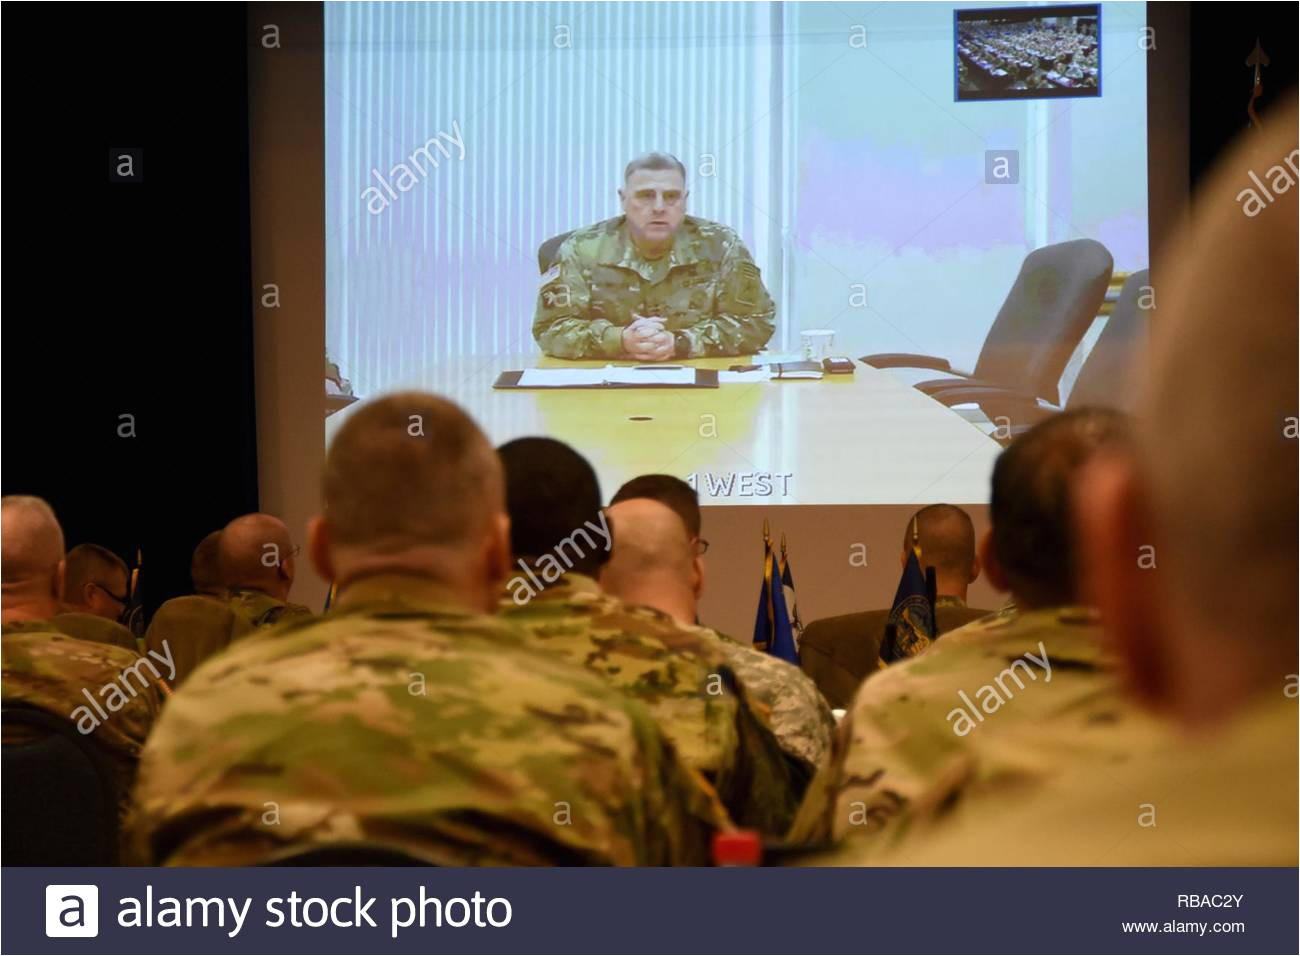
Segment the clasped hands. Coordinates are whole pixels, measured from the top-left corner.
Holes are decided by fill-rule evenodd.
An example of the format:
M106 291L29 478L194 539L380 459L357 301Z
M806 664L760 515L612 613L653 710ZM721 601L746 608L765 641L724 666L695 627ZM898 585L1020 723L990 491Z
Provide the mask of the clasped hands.
M673 334L664 328L664 318L641 316L634 313L634 321L624 328L622 335L623 350L629 357L643 361L664 361L675 357L676 346Z

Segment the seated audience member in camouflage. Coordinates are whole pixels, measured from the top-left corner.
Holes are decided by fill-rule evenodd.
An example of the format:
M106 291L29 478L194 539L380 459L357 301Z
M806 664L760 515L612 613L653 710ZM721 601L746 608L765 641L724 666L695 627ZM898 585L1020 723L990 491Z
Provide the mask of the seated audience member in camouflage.
M437 865L619 864L658 865L707 863L710 827L722 816L666 743L646 711L579 669L526 647L519 635L492 616L510 562L501 465L485 437L459 408L431 395L404 392L361 405L339 430L328 452L323 481L324 513L311 524L308 547L314 564L339 590L329 615L289 623L233 646L203 664L171 699L144 753L131 842L140 863L187 865L245 865L322 844L359 841L406 852Z
M605 509L614 544L611 557L600 572L601 589L627 604L651 607L672 617L678 624L713 641L761 708L784 752L796 765L797 779L810 780L827 755L835 725L830 710L811 680L792 664L694 623L697 619L697 603L703 589L704 575L700 558L689 531L676 512L660 502L642 498L627 498Z
M111 551L98 545L88 543L72 548L65 557L65 595L60 613L51 618L57 630L82 640L113 645L134 652L138 650L135 636L120 622L129 602L129 571L124 561Z
M220 542L221 530L209 532L197 545L192 555L190 570L192 585L196 595L224 602L229 592L221 573Z
M779 836L793 818L799 785L759 705L740 684L713 636L679 626L670 616L652 608L629 606L601 591L596 579L609 554L610 536L594 471L583 457L563 443L548 438L524 438L498 449L504 465L512 547L517 562L501 603L504 619L521 629L531 645L589 669L627 695L645 703L687 764L711 784L736 824Z
M254 513L235 518L221 532L218 541L219 566L222 580L228 588L228 604L255 627L263 627L293 619L313 616L309 608L288 601L295 574L295 558L300 549L293 545L288 529L280 519L268 514Z
M858 862L907 843L934 826L958 803L991 808L1027 797L1037 787L1082 763L1109 768L1146 757L1155 738L1148 722L1123 699L1114 660L1103 650L1096 612L1081 605L1075 580L1076 550L1068 502L1071 485L1090 457L1125 444L1128 425L1121 413L1096 408L1064 412L1034 427L999 455L992 477L990 529L982 548L983 565L994 587L1011 592L1021 613L1014 617L990 617L950 632L919 656L889 667L863 684L842 724L828 768L812 783L790 837L796 842L846 840L845 858Z
M180 685L202 662L227 646L233 641L255 630L253 622L230 603L220 570L219 550L220 530L204 536L193 553L191 564L191 579L197 593L167 600L155 612L144 635L144 648L160 653L169 652L175 663L176 675L172 683L173 688Z
M624 214L572 233L560 247L557 261L544 276L533 324L533 336L546 354L571 359L621 358L647 362L710 356L729 356L752 353L764 347L773 333L775 308L752 258L737 234L726 226L686 215L685 167L675 158L662 153L649 153L628 163L623 187L618 191Z
M1099 457L1075 484L1082 575L1102 614L1108 646L1119 656L1131 698L1165 716L1171 742L1154 758L1107 766L1102 773L1083 766L1004 814L965 813L959 806L944 834L888 861L901 865L1297 867L1297 533L1296 389L1297 385L1297 192L1289 189L1252 217L1242 213L1241 187L1266 163L1296 154L1296 102L1277 103L1263 134L1251 131L1199 197L1191 231L1167 258L1173 270L1159 291L1162 322L1154 325L1148 391L1136 416L1134 455Z
M58 521L46 502L29 496L7 496L0 500L0 543L3 580L0 601L0 694L6 707L18 705L36 708L72 722L98 746L113 769L120 807L124 810L140 750L159 711L158 675L167 676L165 668L122 648L69 636L53 623L63 593L64 541Z
M989 614L984 610L966 606L967 589L981 574L973 525L967 512L950 504L936 504L921 509L907 521L900 563L904 565L912 549L915 528L925 564L936 568L936 622L939 636ZM800 642L800 667L812 678L833 708L848 708L861 682L883 666L880 660L881 645L892 609L884 608L816 620L808 624Z

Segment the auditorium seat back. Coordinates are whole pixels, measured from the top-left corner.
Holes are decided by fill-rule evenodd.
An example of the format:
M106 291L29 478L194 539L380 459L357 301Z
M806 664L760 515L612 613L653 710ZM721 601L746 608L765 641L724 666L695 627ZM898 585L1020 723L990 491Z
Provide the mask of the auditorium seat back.
M1 850L5 866L112 866L118 862L117 785L111 766L94 743L65 718L29 706L6 704L0 712L5 743L0 748L0 791L4 807Z

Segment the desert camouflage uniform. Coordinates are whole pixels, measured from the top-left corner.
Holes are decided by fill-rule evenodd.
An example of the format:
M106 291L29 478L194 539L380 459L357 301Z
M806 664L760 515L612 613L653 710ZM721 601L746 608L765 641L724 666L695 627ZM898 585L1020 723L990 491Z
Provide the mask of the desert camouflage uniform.
M400 849L438 865L615 864L624 866L707 863L712 808L644 711L584 672L527 648L519 635L492 618L461 611L437 585L405 576L375 576L346 587L328 616L288 623L240 641L200 666L172 698L142 757L131 843L136 862L184 865L240 865L317 844L356 840Z
M672 250L660 260L647 260L638 253L627 234L622 216L577 231L560 246L557 263L547 274L539 294L533 326L533 336L546 354L573 359L622 357L622 331L637 315L662 317L665 329L678 335L679 346L676 358L749 354L761 349L773 335L775 307L762 282L760 271L735 232L719 224L687 215L676 233Z
M502 602L502 617L523 631L531 645L586 667L629 696L643 701L688 765L705 775L735 823L780 836L791 822L801 788L761 710L738 681L716 641L677 624L671 617L651 608L627 605L602 591L592 578L569 572L521 607L508 598Z
M813 782L790 835L793 842L848 841L852 858L863 859L908 843L919 832L940 824L955 804L985 805L991 810L1024 797L1058 775L1085 763L1103 769L1141 758L1152 746L1152 722L1135 711L1123 697L1112 661L1103 653L1095 613L1083 608L1053 608L1021 613L1013 618L992 615L948 633L923 654L890 667L865 682L841 724L828 766ZM1027 652L1042 659L1044 650L1051 671L1023 657Z
M228 605L251 624L254 628L270 626L284 621L309 618L313 616L313 612L307 607L297 604L281 601L263 592L251 589L233 589L227 598Z
M5 625L0 640L0 693L6 706L18 703L37 708L77 725L80 718L73 715L81 707L99 723L89 733L113 768L119 799L119 813L124 815L140 752L160 711L160 695L149 667L138 667L141 659L133 652L108 644L80 640L55 630L50 621L34 621ZM125 704L114 712L103 705L109 696L99 692L109 685L117 686ZM103 719L83 692L87 690L105 711ZM23 739L19 730L19 737L7 738L6 743Z
M696 629L717 639L725 657L754 700L764 708L763 712L784 752L798 762L809 776L816 773L827 758L836 724L831 710L814 683L797 667L775 656L764 653L708 628L701 627Z

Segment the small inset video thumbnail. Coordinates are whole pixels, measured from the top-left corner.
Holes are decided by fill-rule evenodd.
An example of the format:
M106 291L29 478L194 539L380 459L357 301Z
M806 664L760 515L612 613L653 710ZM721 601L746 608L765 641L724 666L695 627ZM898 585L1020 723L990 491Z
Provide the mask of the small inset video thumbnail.
M955 11L954 45L955 97L957 101L1099 96L1101 92L1100 4L1084 4L1026 8L986 8Z

